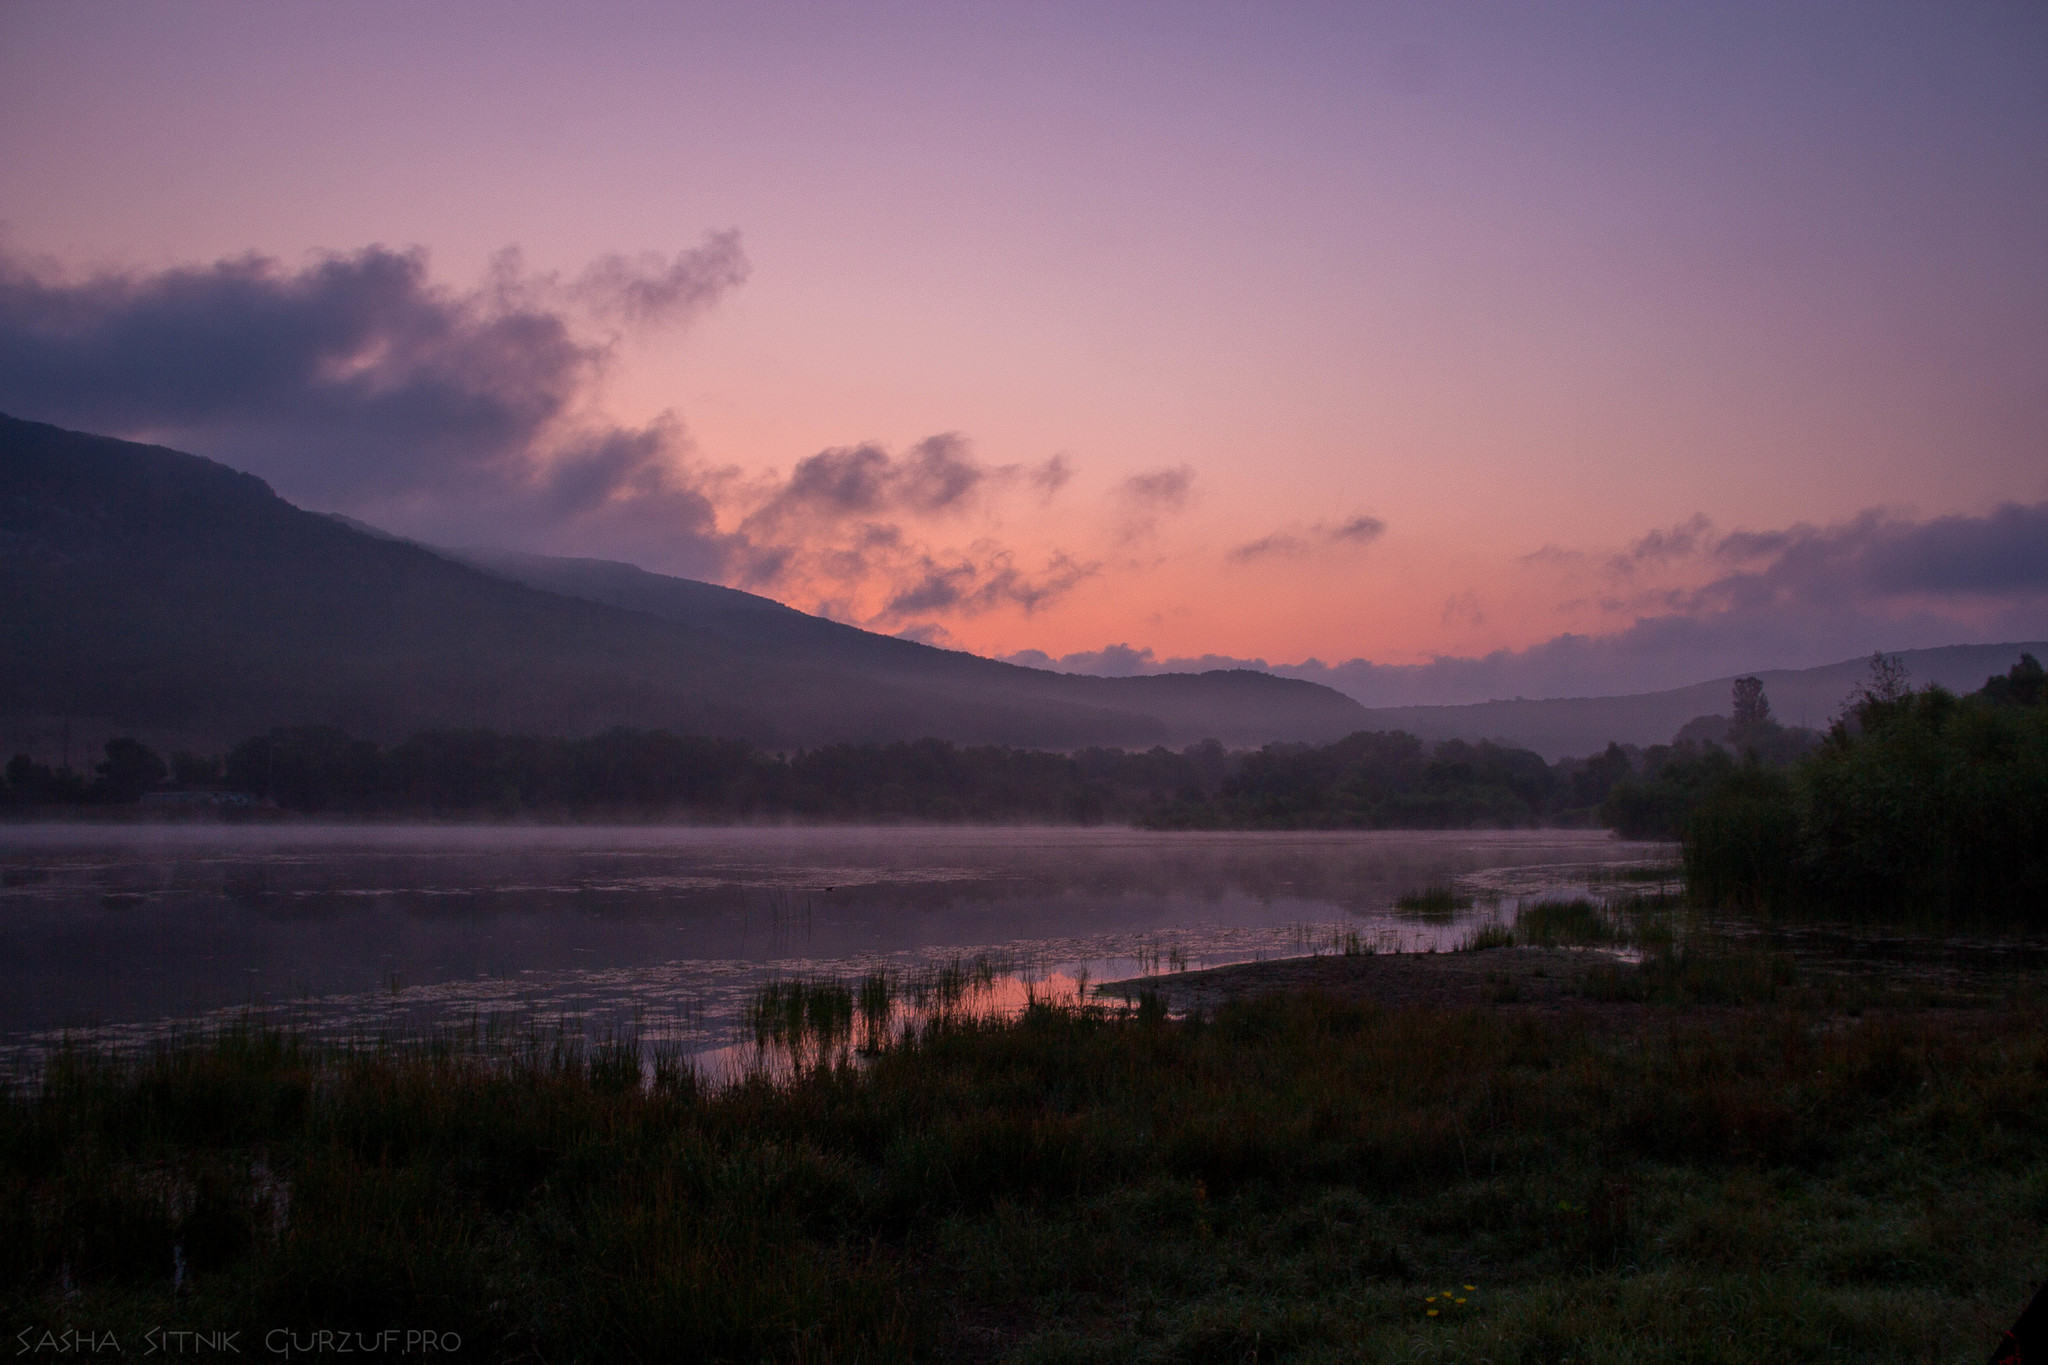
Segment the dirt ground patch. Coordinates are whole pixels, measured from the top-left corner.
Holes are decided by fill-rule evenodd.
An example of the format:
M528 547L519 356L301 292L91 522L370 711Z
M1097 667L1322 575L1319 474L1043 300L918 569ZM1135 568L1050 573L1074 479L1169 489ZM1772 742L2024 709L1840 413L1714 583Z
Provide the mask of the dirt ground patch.
M1329 955L1252 962L1202 970L1146 976L1102 985L1101 994L1133 1001L1146 991L1156 992L1174 1012L1197 1009L1208 1012L1227 1001L1278 992L1313 991L1344 1001L1367 1001L1387 1007L1488 1008L1545 1014L1589 1009L1635 1017L1643 1008L1635 1003L1590 1001L1581 994L1581 983L1589 967L1617 962L1615 954L1589 949L1514 947L1479 952Z

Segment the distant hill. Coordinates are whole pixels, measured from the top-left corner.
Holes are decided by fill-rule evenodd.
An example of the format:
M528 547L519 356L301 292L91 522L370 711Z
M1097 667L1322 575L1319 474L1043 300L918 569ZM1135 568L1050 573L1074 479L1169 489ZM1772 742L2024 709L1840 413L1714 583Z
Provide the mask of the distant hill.
M740 592L598 561L496 561L490 570L285 503L259 479L191 455L0 416L0 652L0 748L46 753L68 732L77 758L106 734L134 732L166 745L216 746L275 724L328 722L365 737L393 739L432 725L577 735L623 724L744 738L768 748L921 736L1049 748L1190 742L1210 736L1240 747L1276 739L1329 740L1361 727L1366 713L1354 701L1318 685L1241 671L1102 680L1029 669L862 632Z
M1078 697L1091 705L1127 706L1161 718L1175 733L1255 746L1269 739L1306 738L1311 731L1333 739L1361 727L1367 712L1353 701L1319 685L1297 693L1276 692L1272 684L1283 680L1250 669L1106 679L1023 668L963 652L942 650L806 614L760 596L712 584L652 573L622 562L470 549L446 552L472 565L536 588L653 615L746 646L770 649L779 657L800 658L894 685L913 686L932 681L1009 693L1021 689Z
M1493 738L1530 748L1551 759L1595 753L1611 741L1644 745L1669 742L1680 727L1698 716L1729 714L1731 676L1660 692L1606 697L1495 701L1451 706L1416 706L1368 709L1370 729L1406 729L1428 740ZM1801 670L1761 670L1753 674L1763 682L1776 719L1785 724L1824 728L1870 671L1867 657ZM1901 652L1915 686L1936 683L1962 693L1980 688L1989 674L2006 672L2024 651L2048 659L2048 641L1985 645L1961 645Z

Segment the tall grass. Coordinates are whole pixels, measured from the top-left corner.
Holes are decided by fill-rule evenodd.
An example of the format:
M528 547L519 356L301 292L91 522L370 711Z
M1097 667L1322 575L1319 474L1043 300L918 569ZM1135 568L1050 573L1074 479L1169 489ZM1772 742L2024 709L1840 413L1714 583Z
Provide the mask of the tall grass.
M861 1067L833 1063L707 1089L683 1066L624 1064L630 1042L453 1035L343 1048L252 1025L126 1058L80 1048L56 1055L40 1082L0 1095L0 1318L16 1328L414 1327L461 1334L469 1359L786 1361L1697 1360L1980 1360L2048 1260L2048 1019L2036 1012L1837 1021L1784 1008L1692 1022L1675 1015L1626 1037L1485 1012L1383 1011L1297 995L1233 1005L1208 1018L1036 1007L1007 1022L956 1011L900 1032ZM870 993L832 984L778 993L775 1020L852 1019Z
M1675 935L1673 919L1683 897L1640 894L1597 901L1585 898L1546 898L1518 907L1511 923L1488 923L1477 926L1458 947L1460 951L1480 951L1517 946L1534 947L1624 947L1661 949L1669 946Z

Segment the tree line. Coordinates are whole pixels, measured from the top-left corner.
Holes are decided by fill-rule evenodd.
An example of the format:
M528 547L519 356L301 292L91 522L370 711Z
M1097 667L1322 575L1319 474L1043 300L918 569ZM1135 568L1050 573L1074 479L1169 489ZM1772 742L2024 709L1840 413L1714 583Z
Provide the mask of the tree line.
M1358 732L1329 744L1272 744L1256 751L1228 751L1213 740L1178 750L1091 748L1068 754L922 739L769 753L737 741L624 728L584 738L512 735L483 730L430 730L389 746L316 725L275 728L214 757L176 751L167 760L132 736L107 743L104 760L86 775L16 756L7 764L0 802L18 813L59 807L218 803L315 816L450 819L508 818L1120 823L1167 829L1456 828L1567 825L1610 827L1625 836L1682 840L1695 892L1710 899L1756 902L1985 904L2017 886L2048 888L2035 831L2048 798L2048 708L2040 665L2030 656L1971 696L1909 688L1896 664L1879 656L1871 682L1827 735L1779 725L1756 678L1736 680L1729 717L1697 717L1664 746L1621 746L1557 763L1504 743L1426 742L1404 731Z
M1275 744L1258 751L1227 751L1213 739L1177 750L1092 748L1068 754L936 740L832 745L785 754L764 752L737 741L624 728L584 738L517 735L481 730L432 730L387 746L322 725L273 728L214 758L179 751L166 760L136 738L114 739L91 775L54 769L19 754L8 765L0 802L17 810L83 806L236 804L308 815L443 818L777 819L1074 823L1126 822L1158 828L1405 828L1592 824L1609 789L1633 768L1618 745L1592 760L1550 764L1532 751L1491 743L1426 743L1405 732L1361 732L1327 745Z
M1874 659L1871 679L1819 746L1787 767L1731 762L1706 785L1681 830L1689 888L1701 901L1776 911L1809 910L1848 916L1919 915L1946 920L1986 916L2048 922L2048 676L2030 654L1967 697L1933 686L1913 690L1895 660Z

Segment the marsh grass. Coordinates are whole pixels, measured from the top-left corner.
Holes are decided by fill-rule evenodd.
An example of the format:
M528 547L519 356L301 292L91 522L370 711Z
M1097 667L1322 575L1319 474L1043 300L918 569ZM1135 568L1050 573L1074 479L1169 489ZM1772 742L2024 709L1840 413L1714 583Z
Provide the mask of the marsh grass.
M1625 927L1607 907L1584 898L1566 900L1546 899L1521 907L1515 917L1513 936L1516 942L1536 946L1593 946L1619 943L1628 938Z
M1457 945L1456 952L1484 952L1492 949L1514 947L1518 940L1514 929L1510 926L1489 922L1476 927Z
M39 1080L0 1095L0 1314L12 1329L307 1325L459 1331L467 1359L866 1362L950 1358L1028 1361L1979 1361L2048 1261L2048 1017L2034 1009L1844 1017L1805 1008L1769 961L1706 938L1615 971L1634 990L1781 1002L1698 1017L1669 1011L1624 1034L1488 1011L1388 1010L1282 995L1175 1020L1154 997L1129 1013L1037 1006L1010 1020L954 1011L898 1031L860 1067L830 1062L711 1088L674 1053L646 1068L631 1039L470 1030L352 1045L328 1044L254 1022L125 1057L79 1047L55 1054ZM786 983L772 1019L850 1028L883 989ZM972 974L926 981L935 999Z
M1475 902L1471 895L1460 892L1451 884L1439 883L1401 894L1395 901L1395 910L1426 919L1446 919L1458 912L1472 908Z

